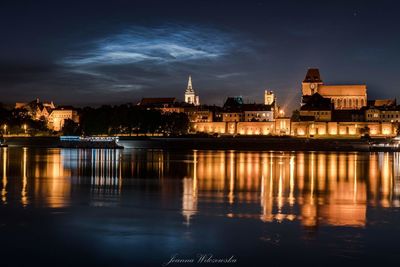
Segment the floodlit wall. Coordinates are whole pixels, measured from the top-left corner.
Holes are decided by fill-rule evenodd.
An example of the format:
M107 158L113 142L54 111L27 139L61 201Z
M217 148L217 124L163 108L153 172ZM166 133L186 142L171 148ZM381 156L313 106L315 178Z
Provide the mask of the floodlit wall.
M193 123L192 128L194 132L227 134L254 135L290 135L300 137L331 137L359 137L363 134L369 133L370 136L375 137L385 137L394 136L396 133L396 123L359 122L292 122L287 118L282 118L272 122L207 122Z

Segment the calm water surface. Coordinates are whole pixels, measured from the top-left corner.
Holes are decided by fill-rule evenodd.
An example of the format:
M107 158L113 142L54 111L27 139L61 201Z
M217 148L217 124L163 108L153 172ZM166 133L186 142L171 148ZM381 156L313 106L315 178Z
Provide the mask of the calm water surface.
M2 266L161 266L173 257L196 260L199 254L212 254L214 258L235 258L236 264L188 264L215 266L279 266L376 265L395 264L400 261L400 155L395 153L341 153L221 151L175 151L133 148L135 143L127 143L124 151L27 148L17 147L2 148L0 152L0 253ZM168 266L187 266L175 263Z

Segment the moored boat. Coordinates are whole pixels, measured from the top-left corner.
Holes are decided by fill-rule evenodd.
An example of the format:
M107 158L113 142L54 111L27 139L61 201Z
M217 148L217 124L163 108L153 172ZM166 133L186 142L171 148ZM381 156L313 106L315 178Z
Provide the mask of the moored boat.
M373 151L381 151L386 152L386 151L390 152L391 151L396 152L400 152L400 136L398 136L389 140L382 141L373 143L370 145L370 150Z
M66 148L90 148L113 149L121 149L125 148L123 146L118 144L119 138L117 137L92 137L70 136L60 136L60 138L59 147Z

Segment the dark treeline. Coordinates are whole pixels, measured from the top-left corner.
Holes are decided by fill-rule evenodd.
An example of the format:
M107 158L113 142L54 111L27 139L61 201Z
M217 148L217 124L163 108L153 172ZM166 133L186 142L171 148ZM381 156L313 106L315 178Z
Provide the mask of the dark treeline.
M44 133L49 134L50 132L47 127L46 121L43 119L37 120L33 120L26 109L7 109L4 105L0 104L0 120L1 134L19 134L24 133L34 135L40 133Z
M99 134L151 134L158 133L168 135L178 135L187 134L189 127L189 120L186 114L182 113L163 113L158 110L147 110L134 105L125 104L127 105L111 106L105 105L98 108L86 107L78 110L80 118L80 123L78 124L71 120L66 120L62 130L62 134L90 135ZM0 134L28 134L32 135L43 134L56 134L58 133L48 130L46 119L34 120L26 109L8 109L0 104Z
M137 106L126 104L127 105L111 106L105 105L98 108L86 107L80 110L80 124L79 126L71 121L67 121L64 126L64 134L82 134L86 135L101 134L120 134L159 133L167 135L179 135L187 133L189 126L189 120L186 114L182 113L162 113L158 110L149 110L141 108Z

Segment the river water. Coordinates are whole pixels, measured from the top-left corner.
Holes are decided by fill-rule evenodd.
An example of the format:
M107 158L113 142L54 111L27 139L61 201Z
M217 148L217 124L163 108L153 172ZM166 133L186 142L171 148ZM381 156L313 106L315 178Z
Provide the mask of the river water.
M197 265L220 266L300 266L375 265L397 264L400 253L400 155L396 153L230 151L137 149L133 142L126 141L124 150L88 150L22 147L2 148L0 152L0 253L2 266L190 266ZM209 262L198 262L201 257Z

